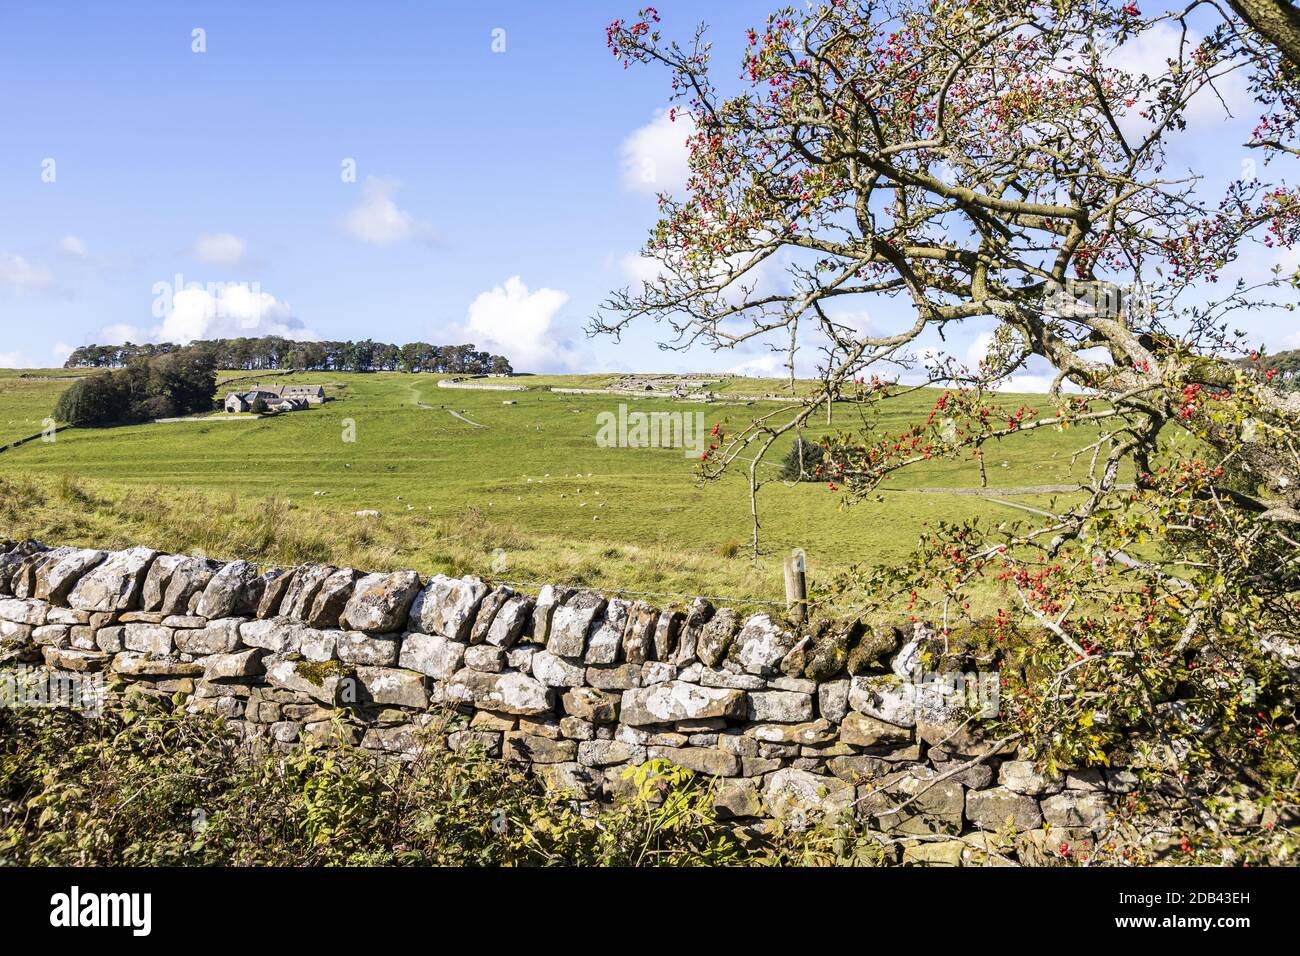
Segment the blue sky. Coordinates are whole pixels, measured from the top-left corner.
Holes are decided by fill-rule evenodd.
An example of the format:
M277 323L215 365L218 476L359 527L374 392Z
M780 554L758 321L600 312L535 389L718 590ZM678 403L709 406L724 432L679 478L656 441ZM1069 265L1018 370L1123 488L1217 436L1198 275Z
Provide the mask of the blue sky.
M652 189L636 173L648 157L667 181L677 172L680 135L657 115L668 94L667 75L653 69L622 70L605 49L604 26L638 5L600 2L397 3L61 3L6 0L0 12L0 236L0 365L59 365L67 348L89 342L232 333L205 320L201 295L160 295L177 281L246 283L250 293L230 301L224 321L258 317L256 329L331 338L473 342L506 353L528 371L763 368L763 353L655 353L655 328L642 328L622 343L587 339L581 329L608 290L624 285L656 210ZM660 1L665 31L685 38L698 20L709 21L719 66L738 65L745 27L763 21L764 4ZM1209 114L1189 132L1188 156L1214 154L1215 177L1236 175L1244 136ZM1258 333L1281 344L1291 331L1266 323ZM961 355L982 329L972 328L951 347ZM206 52L194 53L194 29L202 29ZM355 161L355 181L344 181L348 160Z

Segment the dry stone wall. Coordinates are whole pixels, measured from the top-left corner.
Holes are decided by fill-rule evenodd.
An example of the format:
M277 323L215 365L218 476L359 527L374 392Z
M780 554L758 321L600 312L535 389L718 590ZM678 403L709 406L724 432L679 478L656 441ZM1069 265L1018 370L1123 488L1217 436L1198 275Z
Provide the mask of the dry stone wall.
M246 561L219 562L138 547L116 552L26 542L0 542L0 670L26 666L75 675L112 674L145 694L186 695L188 709L222 714L249 740L280 749L329 731L341 709L354 743L403 760L414 756L419 727L444 720L451 748L481 747L493 756L527 764L550 785L574 791L582 799L616 799L624 792L626 767L659 758L716 778L718 815L742 822L850 811L898 841L905 862L945 864L1040 860L1065 842L1083 846L1109 830L1115 800L1135 783L1128 770L1079 770L1048 779L1010 747L992 751L970 711L917 678L925 628L904 634L864 631L860 626L816 637L796 635L766 612L747 616L698 598L687 607L667 608L552 585L533 596L472 577L423 580L412 570L373 574L316 564L264 572Z

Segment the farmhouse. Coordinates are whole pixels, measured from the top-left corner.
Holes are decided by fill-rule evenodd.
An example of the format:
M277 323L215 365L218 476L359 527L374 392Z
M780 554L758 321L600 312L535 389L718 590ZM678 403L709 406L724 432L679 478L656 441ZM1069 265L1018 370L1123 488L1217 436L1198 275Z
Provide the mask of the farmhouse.
M254 389L243 392L230 392L224 401L224 407L227 412L235 413L248 412L252 411L257 402L261 401L267 408L273 407L273 403L282 402L280 394L271 391L259 389Z
M288 385L272 389L283 398L300 400L310 404L320 404L326 402L326 394L323 386L315 385Z
M321 404L327 400L324 387L316 385L264 386L259 385L247 391L229 393L224 403L226 412L247 412L252 410L254 404L260 399L267 408L278 411L294 411L301 410L312 404Z

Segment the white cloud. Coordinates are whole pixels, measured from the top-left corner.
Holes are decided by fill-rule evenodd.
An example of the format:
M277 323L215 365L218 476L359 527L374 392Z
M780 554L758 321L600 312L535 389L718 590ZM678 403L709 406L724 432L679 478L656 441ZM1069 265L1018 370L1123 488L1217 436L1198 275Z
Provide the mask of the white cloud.
M0 253L0 288L19 292L49 288L53 283L53 278L47 269L31 262L22 256L11 253Z
M923 347L917 351L917 358L923 367L928 370L934 370L941 369L948 357L947 353L939 347Z
M319 335L294 316L288 303L260 290L255 282L252 286L242 283L212 283L205 287L194 283L175 293L157 295L155 307L160 309L161 324L148 329L122 322L104 327L95 339L100 344L163 342L186 344L198 340L244 337L253 338L274 335L298 341L317 340Z
M115 345L127 343L141 343L149 340L153 337L148 331L126 323L116 323L102 328L97 338L97 344L108 345Z
M1169 61L1183 58L1184 62L1190 61L1204 36L1190 29L1185 36L1180 28L1171 23L1161 23L1136 35L1109 52L1106 64L1136 76L1140 74L1156 79L1170 73ZM1185 116L1190 128L1204 129L1225 120L1224 105L1236 117L1253 116L1254 104L1244 70L1237 69L1216 80L1213 89L1202 87L1187 105ZM1149 130L1150 124L1136 115L1141 103L1125 114L1120 123L1126 134Z
M865 310L828 311L828 317L837 328L837 334L842 335L848 334L858 339L880 335L880 330L870 311Z
M347 215L344 226L347 233L358 240L375 245L385 245L413 239L431 240L435 238L433 227L398 207L393 198L400 185L394 181L368 176L362 186L362 200Z
M727 282L719 291L725 302L734 307L789 289L788 277L783 270L784 255L778 253L759 260L753 252L744 252L712 260L708 272L702 275L691 274L675 260L672 266L680 271L674 272L662 258L636 253L628 253L617 259L617 267L636 292L662 278L676 278L685 272L694 281Z
M789 373L787 362L787 356L774 354L759 356L736 365L726 370L728 375L768 378L781 378L788 377Z
M0 368L32 368L36 365L21 352L0 352Z
M1016 374L1003 381L998 382L994 387L993 391L1013 393L1046 394L1050 389L1054 380L1053 376L1026 374L1022 375Z
M481 293L468 308L468 330L479 348L505 355L516 369L522 371L540 371L571 366L576 360L571 346L559 338L553 325L556 314L569 300L569 294L560 290L541 288L531 292L518 275L507 278L503 285Z
M63 255L70 258L79 259L84 259L88 257L88 250L84 242L81 238L74 235L69 235L62 238L57 245L58 252Z
M52 347L51 352L52 356L60 363L64 362L71 354L74 350L74 347L60 340Z
M989 351L995 340L994 332L985 331L978 334L967 349L966 358L967 365L973 369L977 367L981 361L987 358Z
M242 283L206 288L188 287L174 294L171 309L154 336L158 340L182 344L201 339L276 335L299 340L311 340L319 337L293 315L290 305L270 294Z
M618 261L619 268L625 278L631 283L643 285L651 283L666 273L664 262L657 258L634 253L630 253L621 257Z
M218 267L232 267L242 263L246 254L246 243L244 239L229 233L201 234L192 245L190 253L196 260Z
M667 111L659 110L650 122L632 132L621 144L621 175L624 186L631 190L653 195L662 192L674 192L683 189L689 175L687 139L696 131L689 114L678 114L675 120L670 119Z

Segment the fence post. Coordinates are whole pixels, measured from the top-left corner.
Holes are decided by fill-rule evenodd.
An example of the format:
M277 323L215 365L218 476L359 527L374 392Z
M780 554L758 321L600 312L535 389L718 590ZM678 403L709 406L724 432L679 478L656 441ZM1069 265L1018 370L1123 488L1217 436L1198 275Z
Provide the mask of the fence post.
M803 550L796 548L784 560L784 576L787 611L795 626L801 626L805 623L807 615L807 596L805 554Z

